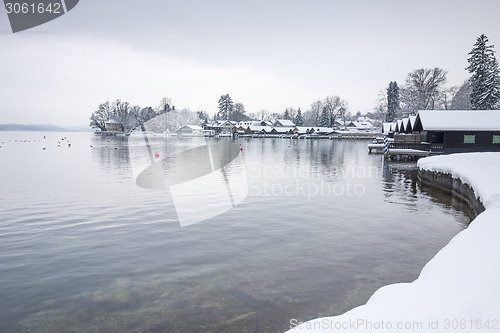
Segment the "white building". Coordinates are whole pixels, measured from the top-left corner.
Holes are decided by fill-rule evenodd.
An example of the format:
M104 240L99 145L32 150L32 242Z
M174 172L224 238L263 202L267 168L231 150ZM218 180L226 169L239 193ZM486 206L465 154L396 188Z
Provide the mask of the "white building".
M203 129L201 126L197 125L184 125L176 131L176 133L182 135L199 136L203 135Z

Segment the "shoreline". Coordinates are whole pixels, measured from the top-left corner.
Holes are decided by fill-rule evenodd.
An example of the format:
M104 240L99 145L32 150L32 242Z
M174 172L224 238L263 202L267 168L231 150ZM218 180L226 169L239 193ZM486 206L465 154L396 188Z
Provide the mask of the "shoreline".
M460 178L453 178L451 174L437 171L430 171L418 168L418 180L421 184L432 187L437 188L449 193L453 196L467 203L474 213L474 216L471 222L480 214L485 210L484 204L477 197L473 188L468 184L462 182Z
M500 162L500 153L466 153L435 156L421 159L418 163L419 177L423 184L438 187L467 202L473 209L476 215L467 229L460 232L425 265L417 279L410 283L399 283L385 286L377 290L366 303L338 316L320 318L302 323L290 321L290 333L305 332L379 332L383 331L400 332L433 332L442 331L461 332L496 331L500 329L500 268L497 264L500 260L500 245L498 241L500 234L500 224L497 219L500 214L500 178L495 171Z

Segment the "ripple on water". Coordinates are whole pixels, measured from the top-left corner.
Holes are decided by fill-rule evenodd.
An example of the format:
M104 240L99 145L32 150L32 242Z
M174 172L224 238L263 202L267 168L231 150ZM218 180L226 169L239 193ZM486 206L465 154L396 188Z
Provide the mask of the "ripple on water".
M415 164L387 166L380 155L368 155L363 142L327 140L243 140L245 165L251 194L237 208L204 222L184 228L180 228L168 191L149 191L136 187L129 161L133 153L127 149L109 150L106 145L126 146L126 141L101 142L82 134L71 134L72 150L40 152L35 143L24 143L21 150L5 150L2 155L0 201L0 297L11 306L0 314L0 325L9 331L50 332L84 331L129 332L134 331L157 332L281 332L288 329L291 317L303 321L320 316L339 314L365 302L378 287L391 283L413 281L427 261L470 221L447 196L422 191L412 174ZM182 140L158 138L152 142L165 158L203 143L203 138ZM348 182L365 188L362 195L303 192L303 186L345 186ZM265 185L293 189L288 193L262 193ZM375 168L378 172L358 173L359 166ZM36 165L30 162L34 155L40 161ZM350 167L355 173L341 172Z

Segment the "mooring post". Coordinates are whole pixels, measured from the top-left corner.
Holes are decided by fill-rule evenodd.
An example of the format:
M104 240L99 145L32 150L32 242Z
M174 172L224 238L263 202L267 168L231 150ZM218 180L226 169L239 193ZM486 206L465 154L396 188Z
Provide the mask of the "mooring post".
M388 143L388 136L386 136L388 135L384 136L384 156L387 158L389 156Z

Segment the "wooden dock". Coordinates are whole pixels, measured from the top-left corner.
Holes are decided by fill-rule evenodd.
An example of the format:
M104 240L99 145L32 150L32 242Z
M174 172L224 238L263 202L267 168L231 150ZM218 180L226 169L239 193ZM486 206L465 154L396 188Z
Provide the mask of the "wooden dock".
M419 157L425 157L430 155L430 151L421 150L415 149L393 148L390 148L388 151L388 155L391 156L398 156Z
M403 159L417 159L421 157L425 157L430 155L432 151L428 150L409 148L394 148L394 144L390 144L388 148L388 153L384 155L388 158L392 158ZM369 153L375 152L378 153L384 153L384 143L373 143L368 145Z

